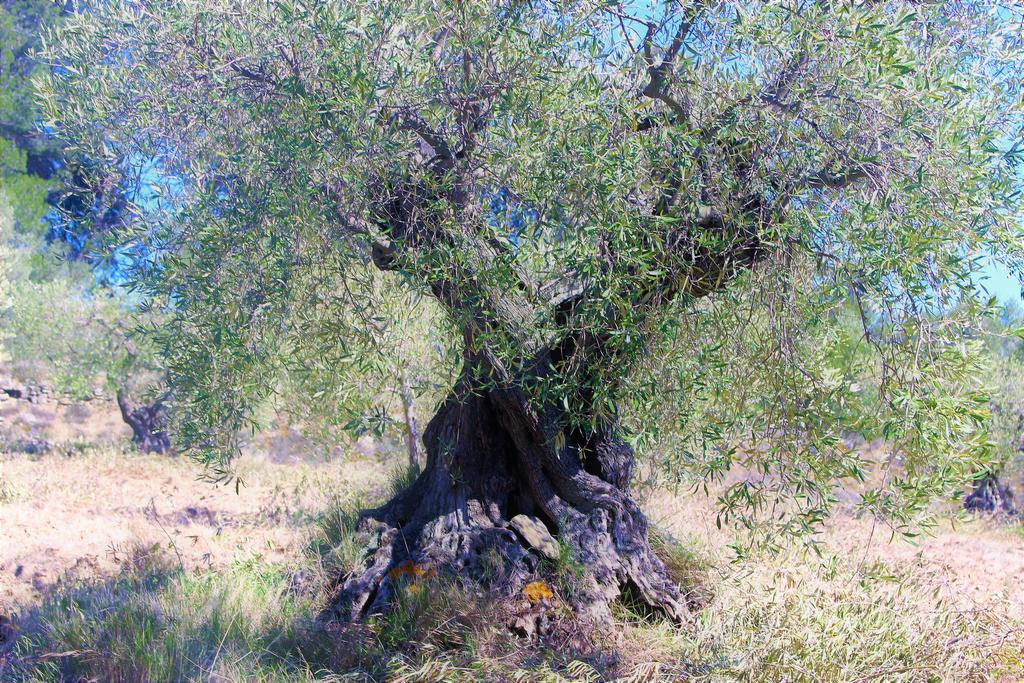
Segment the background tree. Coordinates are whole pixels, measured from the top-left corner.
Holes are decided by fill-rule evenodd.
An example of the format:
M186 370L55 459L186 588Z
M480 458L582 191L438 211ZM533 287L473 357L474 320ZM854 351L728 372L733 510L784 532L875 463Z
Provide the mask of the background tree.
M985 399L967 379L977 359L973 319L984 311L974 284L981 252L1020 266L1019 158L1021 121L1019 9L983 3L694 3L350 2L153 2L106 2L66 23L45 54L53 66L42 96L49 123L107 176L159 178L164 205L112 236L111 245L139 256L127 265L132 281L173 313L158 337L182 409L185 443L215 467L234 451L232 438L267 391L267 372L287 371L308 346L294 314L324 304L342 322L351 310L373 312L379 296L366 264L399 277L391 281L435 299L459 355L449 394L425 430L426 467L410 488L360 522L371 549L364 572L342 578L333 608L341 618L357 618L387 604L401 562L435 566L486 582L497 592L517 591L540 570L538 555L509 523L522 514L553 531L584 569L574 604L600 618L623 588L680 619L687 606L647 542L647 522L630 493L635 444L643 444L651 405L705 395L692 361L706 358L743 377L741 394L726 402L695 463L713 475L740 462L761 476L741 480L722 497L725 512L787 530L809 529L827 513L837 481L864 478L864 456L844 448L830 419L842 391L805 328L855 297L864 332L881 368L879 425L892 445L879 486L862 497L865 508L908 529L921 520L929 497L957 490L986 457ZM341 328L374 342L387 319L318 329L339 346ZM675 375L671 393L639 380L653 369Z
M138 328L152 322L155 314L138 311L136 302L125 291L94 285L90 270L66 263L63 269L51 265L52 272L44 281L34 281L30 275L36 253L32 250L10 248L5 241L6 255L3 264L10 274L8 307L0 321L0 327L6 339L6 364L14 378L29 383L53 385L73 399L91 398L98 388L116 397L126 423L133 428L133 440L146 452L165 452L169 446L165 431L166 411L160 398L149 404L150 395L161 392L162 374L153 346L146 340L137 336Z
M417 414L432 409L448 389L445 378L451 374L449 349L443 321L435 306L391 275L382 277L371 267L335 274L312 294L304 306L291 309L287 325L296 331L289 352L289 368L265 388L272 391L263 412L293 420L317 443L335 446L347 437L367 435L396 437L403 442L411 468L423 467ZM338 294L364 287L373 293L365 305L339 308Z
M1012 515L1018 511L1015 499L1015 489L1024 483L1024 390L1022 386L1024 349L1021 336L1024 331L1020 305L1006 306L999 320L992 320L985 328L984 335L988 360L982 380L988 388L993 416L990 428L996 457L990 467L979 472L969 494L963 502L967 509L982 512L995 512Z
M9 243L14 226L14 220L13 211L4 192L0 189L0 316L8 315L12 302L12 290L11 273L12 267ZM9 336L6 332L0 331L0 362L7 362L9 358L6 347L6 342Z
M88 160L65 158L63 143L40 128L41 116L30 82L46 68L34 58L43 31L58 25L70 10L70 3L55 3L50 0L6 0L0 3L0 184L11 219L2 234L3 266L8 274L7 303L2 323L10 351L5 360L15 378L51 385L76 398L90 397L97 384L116 394L125 420L133 429L134 441L144 450L166 451L167 435L156 426L166 421L163 403L137 404L155 378L152 351L141 351L129 336L139 317L132 309L132 300L110 280L117 259L102 265L86 257L91 233L109 231L127 219L127 200L117 184L104 183ZM98 281L108 280L109 287L98 286Z
M98 168L85 158L66 158L62 142L39 127L41 116L30 82L46 68L33 57L43 32L58 25L71 10L71 4L44 0L0 0L0 180L6 191L15 216L14 237L20 246L30 245L40 251L34 267L45 269L49 266L42 255L51 244L61 256L90 261L97 255L88 249L94 233L110 230L131 217L126 213L129 205L120 185L96 173ZM102 264L99 274L106 275L113 263ZM35 271L36 280L46 275Z

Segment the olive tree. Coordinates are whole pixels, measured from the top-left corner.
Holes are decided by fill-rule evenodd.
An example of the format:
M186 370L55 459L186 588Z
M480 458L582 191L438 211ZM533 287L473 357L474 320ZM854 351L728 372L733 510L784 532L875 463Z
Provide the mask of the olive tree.
M267 372L305 366L322 348L337 346L339 365L370 363L390 318L374 309L380 282L367 265L393 276L390 282L436 302L438 345L457 348L457 375L423 434L427 463L413 485L359 522L369 546L364 570L340 579L332 608L339 618L356 619L384 607L395 590L396 567L410 561L485 582L498 593L518 591L539 572L539 556L510 522L522 515L553 533L584 570L573 604L600 619L623 589L680 620L688 607L647 540L648 523L629 487L649 413L698 392L710 360L734 374L733 388L758 394L758 410L726 411L702 435L740 434L743 448L711 445L696 469L714 474L741 460L756 472L722 497L727 510L751 507L779 527L809 528L827 512L836 481L864 478L864 463L828 424L839 386L827 373L809 328L852 297L882 372L883 430L894 446L885 478L863 503L880 516L914 510L984 458L985 399L970 386L972 318L985 308L973 284L983 253L1018 268L1021 256L1018 161L1021 153L1020 11L987 2L687 2L525 1L112 0L68 20L42 53L52 68L41 89L47 121L80 155L158 188L160 198L111 238L111 247L132 254L129 279L170 314L158 336L177 395L186 446L218 467L234 450L232 436L267 392ZM295 324L313 305L323 318L314 326ZM657 378L672 374L671 392Z
M988 363L983 378L988 388L992 418L989 430L997 456L989 467L978 473L970 493L964 499L964 507L969 510L1013 515L1018 512L1014 497L1014 488L1020 483L1022 459L1021 455L1024 450L1024 393L1021 385L1024 373L1021 360L1024 349L1024 328L1019 304L1010 304L1002 313L998 321L991 321L985 328Z
M145 452L165 452L170 448L164 397L147 404L144 398L161 384L160 366L153 345L138 333L138 328L153 324L154 316L138 310L138 303L126 290L97 284L91 271L80 263L59 262L51 249L41 248L35 240L22 240L14 228L14 213L7 204L5 195L0 185L0 336L3 340L3 363L17 380L56 386L63 394L76 399L90 399L100 385L115 395L124 420L133 430L133 441Z
M151 400L149 395L162 390L160 366L151 344L137 334L139 328L147 324L146 316L135 309L133 300L123 292L100 286L88 288L88 274L59 272L40 282L33 281L27 274L29 257L24 251L5 246L9 257L4 265L13 271L14 276L9 284L8 307L0 319L0 334L4 335L10 369L18 379L56 385L64 393L75 399L91 398L98 386L114 394L124 422L132 429L132 441L144 452L164 453L170 449L166 408L167 392Z

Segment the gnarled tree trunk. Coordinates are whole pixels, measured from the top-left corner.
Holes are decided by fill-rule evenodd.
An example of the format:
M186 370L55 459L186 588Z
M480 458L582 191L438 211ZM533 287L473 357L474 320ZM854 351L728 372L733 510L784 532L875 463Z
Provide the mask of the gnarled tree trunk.
M371 261L381 270L400 271L424 283L464 335L466 354L462 379L425 431L426 465L413 485L384 506L363 514L359 530L372 536L366 568L341 580L328 611L335 619L354 620L384 608L395 589L392 571L408 562L475 578L499 593L514 594L538 573L540 549L533 549L510 522L520 514L532 518L528 530L541 523L571 551L582 570L581 585L570 597L578 610L601 620L609 616L609 605L624 589L678 621L687 617L686 603L648 543L646 518L628 493L634 455L615 427L576 407L569 416L558 399L539 407L528 399L545 379L560 374L586 403L588 387L602 381L600 365L625 370L631 338L647 321L681 297L689 303L717 291L770 256L772 244L761 239L784 210L791 192L776 192L777 202L744 186L725 194L706 190L700 206L679 206L683 183L675 154L667 153L656 173L665 187L650 198L652 253L645 268L659 277L637 279L638 262L622 256L612 229L598 237L602 274L595 280L569 271L543 283L535 280L513 249L493 237L493 228L471 198L480 196L478 171L468 159L471 139L458 152L416 116L400 124L419 135L423 162L415 174L373 178L370 211L347 209L345 182L328 183L323 189L337 200L340 229L369 240ZM691 24L684 21L662 66L649 68L652 81L644 95L668 101L664 77ZM837 189L864 179L863 171L854 170L837 174L822 172L807 181L812 187ZM486 127L484 107L465 111L470 139ZM573 433L566 424L604 424L598 433ZM800 70L798 63L771 88L780 93ZM744 161L744 175L761 162L756 156ZM453 265L449 254L461 254Z
M591 436L585 444L571 437L557 438L559 414L537 415L521 390L506 387L472 392L468 372L425 429L426 466L411 487L380 508L364 512L359 529L372 537L370 554L364 570L341 580L328 613L331 618L350 621L384 609L395 589L392 569L408 561L483 582L497 595L513 595L539 575L541 552L531 548L508 523L514 516L524 514L545 525L569 549L584 570L580 589L571 597L576 609L600 620L609 616L608 605L625 587L678 621L688 614L687 604L647 542L647 521L627 491L634 457L628 445L612 433Z
M132 440L143 453L167 453L171 448L169 436L166 430L167 424L167 414L164 396L149 405L132 405L129 400L124 390L119 388L116 394L117 402L124 421L131 427L133 434Z
M991 473L978 480L973 490L964 500L964 507L969 510L990 513L1001 512L1008 515L1016 514L1012 491L1008 485L1000 481L998 474Z

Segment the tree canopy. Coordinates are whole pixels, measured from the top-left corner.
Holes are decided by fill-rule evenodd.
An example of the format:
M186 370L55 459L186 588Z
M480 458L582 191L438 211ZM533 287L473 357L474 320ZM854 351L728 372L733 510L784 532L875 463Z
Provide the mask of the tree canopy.
M875 512L915 516L930 495L955 491L986 457L985 398L967 379L975 361L975 320L992 306L975 283L988 258L1021 269L1022 39L1020 7L987 2L562 2L406 0L395 2L113 0L68 18L40 53L51 67L41 85L46 124L106 174L149 187L149 199L132 222L109 234L110 247L125 255L129 280L169 315L159 337L184 418L184 443L213 463L232 453L233 436L268 392L267 373L292 372L373 365L396 341L385 300L399 290L424 298L434 324L427 347L443 348L475 391L516 387L539 415L552 415L541 440L556 453L587 435L614 428L659 463L711 479L739 463L762 475L730 488L722 503L780 519L772 502L781 497L798 503L781 527L808 528L828 510L834 480L865 477L865 457L843 447L844 405L853 398L848 363L870 368L879 407L874 417L901 466L863 500ZM852 323L862 352L843 356L831 345Z

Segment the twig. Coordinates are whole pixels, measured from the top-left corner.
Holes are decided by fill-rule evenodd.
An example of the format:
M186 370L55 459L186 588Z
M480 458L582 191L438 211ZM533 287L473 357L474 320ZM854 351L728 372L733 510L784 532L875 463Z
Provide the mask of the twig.
M182 557L175 542L160 520L155 505L155 498L151 498L150 507L152 510L154 521L167 538L170 546L174 552L178 560L180 569L184 570L184 565Z

